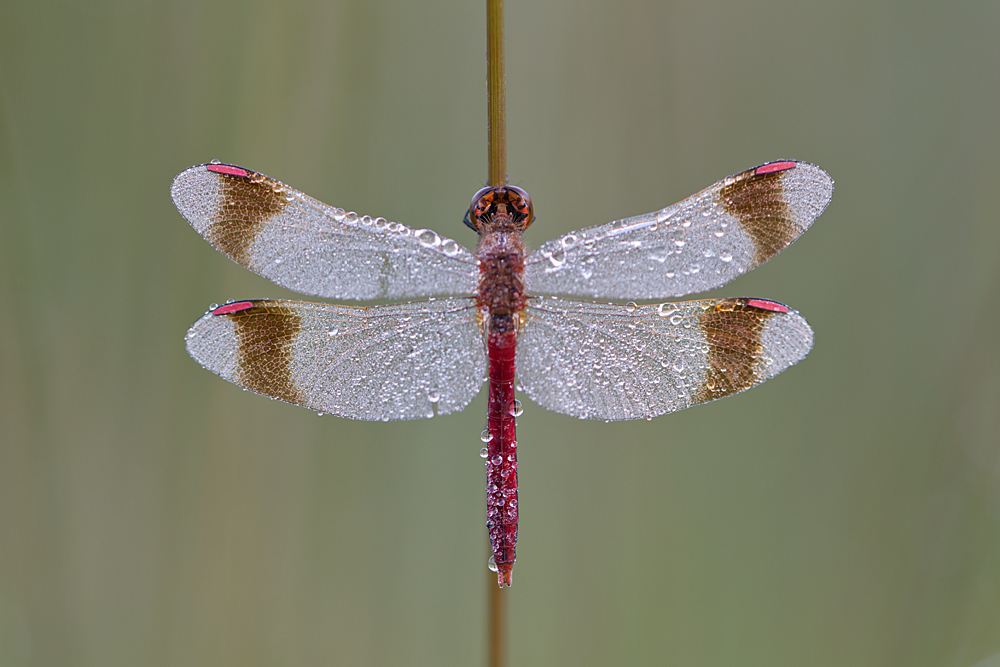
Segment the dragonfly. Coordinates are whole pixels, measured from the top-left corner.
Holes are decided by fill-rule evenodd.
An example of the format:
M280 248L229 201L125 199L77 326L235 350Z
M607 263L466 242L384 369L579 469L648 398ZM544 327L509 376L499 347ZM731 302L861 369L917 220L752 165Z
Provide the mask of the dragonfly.
M733 175L680 202L657 211L570 232L527 251L521 234L535 218L532 200L522 188L506 185L482 188L474 196L463 221L480 236L474 252L430 229L419 229L330 206L261 173L216 161L186 169L173 180L171 194L178 211L206 240L232 260L283 287L312 296L347 301L424 299L368 306L265 299L234 301L212 307L186 334L187 350L203 367L248 390L323 413L350 419L380 421L428 418L463 410L488 382L487 427L482 434L487 475L487 528L492 550L490 565L501 587L511 585L518 528L516 418L523 411L516 390L546 409L579 418L610 421L648 419L735 394L768 380L804 358L813 345L813 332L802 315L779 302L762 298L671 299L719 287L770 259L800 236L826 208L833 194L833 179L819 167L805 162L779 159ZM586 299L629 300L621 304Z

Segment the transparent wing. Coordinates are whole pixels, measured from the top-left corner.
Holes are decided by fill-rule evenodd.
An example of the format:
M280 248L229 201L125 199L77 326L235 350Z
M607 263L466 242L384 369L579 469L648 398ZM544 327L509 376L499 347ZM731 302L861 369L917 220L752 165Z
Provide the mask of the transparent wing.
M682 202L659 211L576 231L545 243L527 257L526 286L530 294L558 294L616 299L650 299L676 297L716 288L768 260L795 240L822 213L832 197L833 181L825 171L805 162L783 161L766 164L725 179Z
M602 304L549 297L530 299L518 341L516 364L520 383L530 399L547 409L585 419L626 420L653 417L741 392L774 376L806 356L812 346L813 334L804 318L774 301L742 298L715 299L645 306Z
M330 298L360 300L383 298L408 298L444 294L469 294L475 289L479 276L476 257L460 245L427 229L412 229L401 224L358 214L329 206L262 174L232 166L212 163L193 167L175 177L170 191L177 209L212 245L238 263L284 287L307 294Z
M187 350L203 367L253 392L334 415L355 419L377 421L425 418L461 410L476 396L487 374L485 348L475 301L470 298L447 299L369 307L357 307L278 300L260 300L231 303L212 310L194 324L187 334Z

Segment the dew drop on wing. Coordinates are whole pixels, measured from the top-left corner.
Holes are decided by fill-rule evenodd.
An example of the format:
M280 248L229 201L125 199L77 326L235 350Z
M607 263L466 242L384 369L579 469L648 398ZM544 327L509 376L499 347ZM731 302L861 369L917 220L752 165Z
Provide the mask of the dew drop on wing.
M440 393L437 389L432 389L428 391L427 397L429 402L433 403L437 403L440 399Z

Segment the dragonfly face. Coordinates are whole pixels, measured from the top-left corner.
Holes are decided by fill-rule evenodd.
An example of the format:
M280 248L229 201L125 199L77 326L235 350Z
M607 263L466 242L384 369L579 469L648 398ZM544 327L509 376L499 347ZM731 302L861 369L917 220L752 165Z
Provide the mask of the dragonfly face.
M478 233L482 231L488 222L501 218L510 218L516 231L522 232L533 222L533 208L530 197L523 189L510 185L481 188L474 196L464 220L465 224Z
M211 244L235 261L282 286L310 295L344 300L401 299L449 295L445 298L380 306L355 306L271 300L233 302L211 310L187 332L187 350L202 366L256 393L342 417L366 420L417 419L462 410L489 378L487 427L488 526L499 583L509 585L517 531L517 469L514 419L521 409L514 395L515 377L531 399L547 409L585 419L623 420L650 418L741 392L774 376L806 356L812 345L812 331L799 313L766 298L725 298L649 305L597 303L564 297L645 300L673 298L718 287L775 256L808 228L830 202L834 182L822 169L807 163L784 160L765 164L725 179L679 203L654 212L575 231L526 252L519 235L533 220L533 205L525 190L511 186L484 188L473 198L464 222L481 235L476 254L437 233L331 207L262 174L219 162L193 167L176 176L170 192L179 211Z

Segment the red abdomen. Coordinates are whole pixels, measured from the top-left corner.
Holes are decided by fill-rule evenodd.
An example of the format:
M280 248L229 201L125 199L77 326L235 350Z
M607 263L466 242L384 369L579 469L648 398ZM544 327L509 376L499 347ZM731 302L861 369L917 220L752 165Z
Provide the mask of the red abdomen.
M514 563L518 524L516 437L515 418L521 411L515 400L515 360L518 329L525 298L522 279L524 250L519 234L493 233L482 236L479 249L482 277L477 296L483 317L488 358L489 386L487 420L487 524L493 555L491 570L495 567L500 587L511 585L511 571Z
M510 330L502 333L491 331L487 336L489 372L487 467L487 524L499 586L511 585L511 570L515 561L518 520L517 474L515 414L520 411L516 408L514 391L516 331Z

